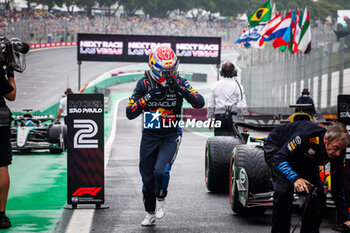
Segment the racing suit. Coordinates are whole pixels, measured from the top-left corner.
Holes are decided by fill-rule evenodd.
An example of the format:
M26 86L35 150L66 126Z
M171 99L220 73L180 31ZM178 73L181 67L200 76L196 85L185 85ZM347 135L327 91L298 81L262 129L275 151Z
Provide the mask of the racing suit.
M332 185L331 192L339 216L343 222L350 220L344 195L343 178L343 168L344 156L340 156L329 160L323 141L327 129L309 121L300 121L280 126L271 131L264 146L265 158L271 169L274 192L274 200L272 226L272 232L290 232L291 218L291 207L294 191L294 182L300 178L306 179L317 188L317 194L311 199L303 216L301 231L306 233L315 232L319 232L319 227L322 221L325 199L322 182L319 175L319 166L324 165L329 161L331 165L331 181Z
M154 212L156 205L156 197L161 199L166 197L170 171L180 145L182 134L181 128L176 123L180 118L182 107L183 97L195 108L201 108L205 105L203 97L194 90L186 79L179 77L175 79L174 85L164 87L159 84L150 77L147 70L144 77L138 81L135 89L126 108L126 115L129 120L136 118L144 111L144 122L146 119L146 114L151 113L153 117L160 115L160 127L155 129L153 128L146 128L144 124L140 148L140 161L139 165L140 173L142 178L143 186L142 190L145 209L148 212ZM156 87L159 92L153 97L149 99L149 92Z

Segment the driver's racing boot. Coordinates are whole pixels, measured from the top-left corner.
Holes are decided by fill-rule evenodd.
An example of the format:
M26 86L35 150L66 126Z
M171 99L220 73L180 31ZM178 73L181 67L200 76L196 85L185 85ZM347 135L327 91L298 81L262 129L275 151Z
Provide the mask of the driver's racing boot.
M145 218L141 223L142 226L150 226L154 225L156 220L155 215L154 213L147 213Z
M158 219L162 219L165 215L165 206L166 202L165 199L163 199L157 198L156 207L156 218Z

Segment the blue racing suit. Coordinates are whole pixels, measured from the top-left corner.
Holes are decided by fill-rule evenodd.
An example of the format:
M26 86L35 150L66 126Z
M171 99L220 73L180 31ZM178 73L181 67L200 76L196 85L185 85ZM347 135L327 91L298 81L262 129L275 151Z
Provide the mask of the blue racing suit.
M182 103L184 98L195 108L202 108L205 103L203 97L194 90L186 79L179 77L175 78L176 82L169 86L164 87L159 84L150 77L147 70L145 76L139 80L126 108L126 115L129 120L134 119L144 112L159 113L161 122L160 128L154 129L148 129L144 127L142 134L140 149L140 161L139 165L140 173L142 178L143 186L142 190L145 209L148 212L154 212L156 205L156 198L164 199L167 195L167 190L170 174L171 167L175 159L181 141L182 133L181 128L176 123L181 117Z
M317 195L308 206L308 208L303 216L301 232L319 232L318 230L322 220L323 211L325 200L322 182L319 175L319 166L324 165L329 161L331 164L331 180L332 186L331 191L339 216L343 221L350 220L349 214L345 200L344 193L343 181L344 156L340 156L329 160L323 140L326 132L325 128L321 127L316 124L309 121L298 121L280 126L271 131L265 144L264 143L265 158L271 169L274 192L273 220L272 227L272 232L290 232L291 217L291 206L293 198L294 188L294 182L300 178L306 179L317 188Z

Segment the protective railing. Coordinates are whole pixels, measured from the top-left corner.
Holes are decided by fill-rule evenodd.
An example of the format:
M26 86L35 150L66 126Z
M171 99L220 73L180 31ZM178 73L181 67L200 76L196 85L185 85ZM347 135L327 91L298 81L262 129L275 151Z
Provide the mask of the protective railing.
M241 55L240 62L242 83L245 89L248 106L256 112L282 114L289 114L292 110L288 110L289 104L295 104L297 99L301 94L302 88L308 88L314 101L316 109L318 113L336 113L337 97L340 94L350 93L350 36L342 38L338 41L327 43L325 45L312 49L309 54L303 54L299 53L292 55L289 51L281 52L270 47L263 49L255 49L239 51Z
M123 34L160 35L195 36L210 36L221 37L224 42L233 42L242 31L243 25L238 22L233 22L228 25L222 23L205 21L203 22L196 22L189 20L180 21L162 20L158 22L149 22L146 20L123 19L115 17L98 17L91 19L87 17L77 17L69 19L29 19L7 23L2 34L8 37L18 37L27 42L36 43L75 41L78 33Z

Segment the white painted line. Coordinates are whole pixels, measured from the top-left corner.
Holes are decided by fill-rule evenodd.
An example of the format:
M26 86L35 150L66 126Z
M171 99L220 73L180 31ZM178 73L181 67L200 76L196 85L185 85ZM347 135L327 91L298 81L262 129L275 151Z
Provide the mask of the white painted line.
M115 103L114 111L112 119L113 122L111 131L107 141L105 144L105 169L106 169L111 153L112 145L114 141L116 133L117 123L117 116L119 105L120 102L129 97L124 97L120 99Z
M90 232L92 220L93 219L94 211L93 209L81 209L77 210L74 210L74 211L71 218L67 228L66 233L86 233Z
M42 51L46 50L55 49L62 49L73 48L71 47L75 48L78 46L61 46L59 47L50 47L44 48L30 49L28 54L34 52Z
M190 132L196 135L208 138L212 136L205 135L197 132L191 131Z

